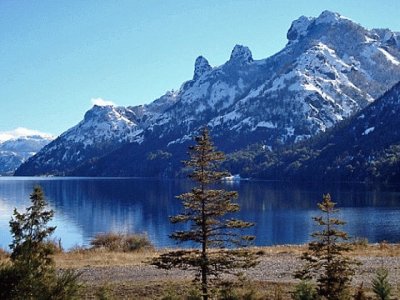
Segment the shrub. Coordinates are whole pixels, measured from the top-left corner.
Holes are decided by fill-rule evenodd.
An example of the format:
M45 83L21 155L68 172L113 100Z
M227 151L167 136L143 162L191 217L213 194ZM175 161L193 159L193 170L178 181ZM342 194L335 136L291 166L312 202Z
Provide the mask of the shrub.
M56 300L67 299L75 299L75 297L78 293L81 287L78 283L78 278L80 277L81 273L76 272L72 270L64 270L55 277L51 278L48 283L49 289L49 295L48 299Z
M311 300L316 299L317 293L315 287L311 282L306 280L303 280L295 286L295 290L292 294L292 299L297 300Z
M198 289L193 288L191 289L190 289L185 298L185 300L201 300L202 298L201 294Z
M368 299L364 291L363 287L363 283L360 284L362 285L359 285L353 297L354 300L366 300Z
M380 268L376 273L375 277L372 281L372 287L373 291L379 300L386 300L390 299L391 290L392 288L388 280L388 272L386 269Z
M106 285L101 285L97 290L95 294L96 298L96 299L101 300L110 300L114 298L111 295L111 291L110 287Z
M358 248L363 249L367 248L369 243L367 238L366 238L357 237L352 240L353 247L354 246Z
M90 243L93 248L102 248L111 251L127 252L138 251L148 249L153 249L154 247L151 242L145 234L129 234L107 233L103 233L95 236L93 240Z
M64 251L61 244L61 239L56 240L55 239L51 240L48 240L44 241L45 248L46 246L52 254L58 254L63 252Z
M219 299L222 300L239 300L240 298L240 297L237 291L234 287L234 286L233 282L227 281L223 281L225 282L221 282L220 286L219 295Z
M154 247L151 242L145 234L142 234L138 235L127 235L125 238L125 244L126 250L124 251L137 251L147 249L153 249Z

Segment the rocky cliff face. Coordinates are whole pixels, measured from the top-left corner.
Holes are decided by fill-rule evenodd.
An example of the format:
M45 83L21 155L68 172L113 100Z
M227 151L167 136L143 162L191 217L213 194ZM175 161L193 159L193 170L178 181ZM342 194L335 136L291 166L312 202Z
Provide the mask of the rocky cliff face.
M23 175L53 174L118 175L122 174L142 175L140 161L145 161L149 153L159 150L171 153L187 145L202 126L207 125L219 147L226 151L231 151L255 142L261 142L270 148L306 139L333 126L365 107L400 80L400 34L386 29L369 30L336 13L325 11L318 18L301 17L293 22L287 34L288 42L284 49L271 57L260 60L253 59L250 49L240 45L235 46L228 61L219 67L212 67L202 55L196 59L193 79L184 83L179 90L170 92L149 104L135 107L95 107L87 113L83 121L66 132L21 167L17 173ZM122 155L123 159L115 156Z

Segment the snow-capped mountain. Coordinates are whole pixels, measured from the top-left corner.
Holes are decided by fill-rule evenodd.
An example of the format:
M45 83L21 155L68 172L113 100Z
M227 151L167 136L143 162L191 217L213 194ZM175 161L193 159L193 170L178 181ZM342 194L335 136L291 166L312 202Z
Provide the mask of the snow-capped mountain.
M287 34L288 43L280 52L266 59L254 60L249 48L239 45L235 46L228 61L221 66L211 67L206 58L201 56L196 59L193 78L183 84L178 91L169 92L148 105L124 108L104 107L95 107L97 114L87 113L84 121L69 130L31 159L18 170L17 174L26 175L31 174L142 175L142 165L147 163L146 158L160 149L165 153L184 153L183 149L201 126L208 125L218 146L228 152L258 141L270 147L306 139L329 128L365 107L400 80L400 34L386 29L367 29L336 13L324 11L318 18L301 17L293 22ZM107 110L120 117L99 119L97 115L108 115ZM115 126L116 120L125 126Z
M304 144L287 151L282 151L283 154L277 156L269 167L252 175L265 178L288 178L312 180L312 179L346 181L380 181L397 182L400 178L400 118L400 82L373 103L352 117L331 130L316 137Z
M102 156L116 149L123 144L136 141L139 131L135 119L135 114L132 110L123 107L105 106L100 106L94 105L93 108L86 112L83 120L78 124L62 134L60 136L45 147L34 157L23 164L16 174L18 175L26 166L33 164L33 168L41 169L41 175L59 174L58 175L67 173L88 160Z
M24 136L10 139L0 142L0 175L12 175L17 168L25 161L30 157L34 155L41 149L50 142L53 138L47 135L34 135L30 136Z

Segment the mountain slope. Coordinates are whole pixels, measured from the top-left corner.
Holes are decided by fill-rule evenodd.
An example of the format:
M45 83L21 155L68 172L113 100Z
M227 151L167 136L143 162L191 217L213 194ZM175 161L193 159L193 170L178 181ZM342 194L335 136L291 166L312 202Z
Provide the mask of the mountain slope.
M263 171L253 175L264 178L297 179L308 180L315 179L361 181L380 181L395 182L400 179L400 118L400 82L369 106L350 119L340 124L335 128L291 149L281 152L272 159L273 154L265 155ZM267 167L266 161L275 161Z
M22 163L35 154L46 145L51 142L52 138L48 136L32 135L34 136L26 136L7 140L0 143L0 175L12 175L14 172Z
M169 92L148 105L124 108L97 107L98 113L104 115L109 109L115 114L122 114L125 119L124 128L103 136L101 128L114 127L115 119L109 118L99 121L96 115L85 116L84 124L94 124L71 129L23 165L16 173L21 175L64 174L101 176L140 175L152 176L173 174L184 155L186 147L201 126L208 125L218 146L224 151L231 152L253 143L260 143L271 148L304 140L326 130L365 107L400 79L400 34L387 30L368 30L350 20L332 12L325 11L317 18L302 17L292 23L287 35L288 43L283 50L271 57L254 61L250 49L236 44L228 61L221 66L212 67L202 55L196 59L193 79L184 83L178 91Z

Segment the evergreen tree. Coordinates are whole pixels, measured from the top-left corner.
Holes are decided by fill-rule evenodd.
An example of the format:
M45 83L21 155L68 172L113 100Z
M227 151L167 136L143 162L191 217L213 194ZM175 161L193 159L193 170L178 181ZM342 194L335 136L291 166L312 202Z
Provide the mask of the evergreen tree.
M382 268L377 271L375 278L373 278L372 283L372 288L378 300L386 300L390 299L390 296L392 288L388 280L388 271Z
M41 188L36 186L30 197L32 205L26 209L26 213L20 213L14 208L14 216L10 222L11 232L13 239L10 249L12 250L11 259L15 265L26 271L27 277L40 277L52 266L53 262L49 256L51 253L51 248L46 246L45 241L57 228L46 225L54 215L54 210L45 210L46 205L43 192Z
M302 259L306 261L304 268L296 273L295 277L305 280L316 279L318 286L318 295L324 297L329 300L336 300L343 299L348 291L349 284L354 274L354 265L357 263L343 254L351 250L350 244L344 242L348 240L348 234L338 228L346 223L332 216L338 211L334 208L336 204L332 202L329 194L323 196L323 202L318 204L319 209L323 212L323 216L313 218L317 224L323 228L321 231L313 233L312 236L315 240L309 243L308 247L308 251L303 254Z
M208 129L204 128L199 136L195 137L196 145L189 147L190 159L184 164L193 170L189 177L198 184L189 192L177 197L183 201L183 213L170 218L172 223L190 223L190 229L174 232L170 237L178 242L191 242L197 245L198 249L172 251L157 257L152 263L160 268L168 269L173 268L196 270L196 279L201 281L202 299L209 299L211 279L217 279L221 273L235 273L235 269L255 266L257 262L255 256L244 248L255 237L242 235L236 230L251 227L252 223L232 218L228 218L227 215L239 211L239 206L231 201L238 197L237 192L220 189L211 189L211 185L220 181L228 173L217 171L217 164L224 160L224 154L216 150L210 138Z
M315 300L317 295L317 293L314 286L311 282L303 280L295 286L295 289L291 296L293 297L290 297L294 300Z
M11 233L13 238L12 243L10 247L12 251L11 256L11 263L0 265L0 299L71 299L77 292L78 288L77 279L79 275L67 270L60 275L57 274L52 257L50 256L53 252L54 246L49 243L46 239L54 232L55 228L47 225L55 213L51 210L46 210L46 203L42 189L39 187L34 187L34 191L30 196L31 206L27 208L25 213L19 213L15 208L13 217L10 222Z

